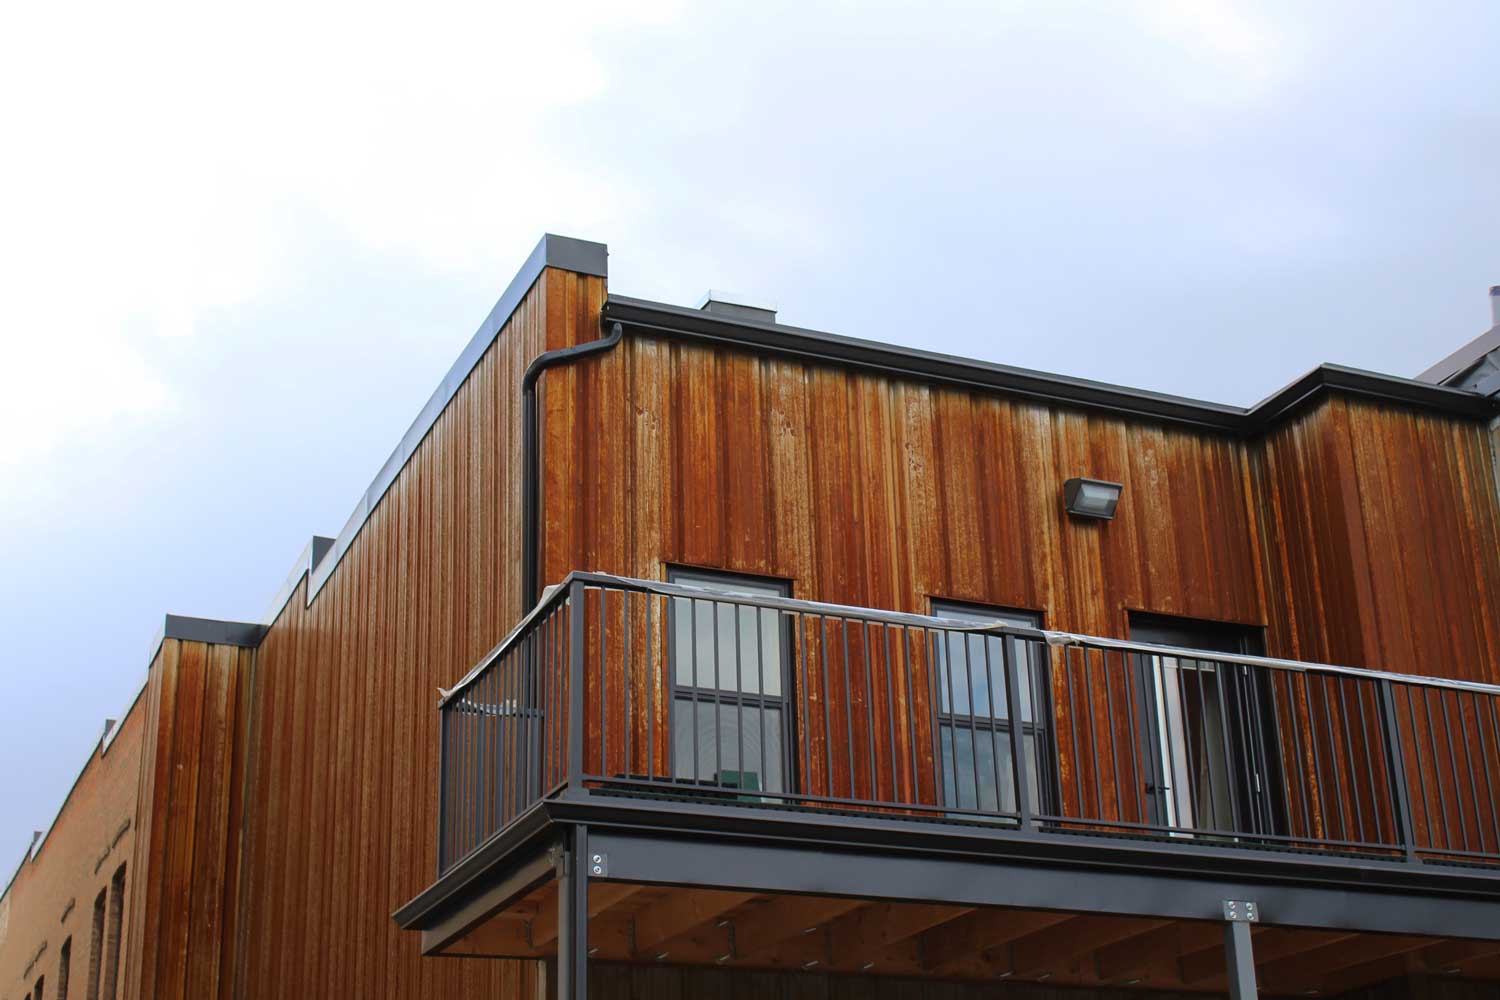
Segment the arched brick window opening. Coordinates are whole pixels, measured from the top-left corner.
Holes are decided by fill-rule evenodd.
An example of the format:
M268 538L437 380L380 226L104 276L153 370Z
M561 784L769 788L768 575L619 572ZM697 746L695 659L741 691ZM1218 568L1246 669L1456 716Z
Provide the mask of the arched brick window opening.
M102 982L101 1000L112 1000L116 999L121 947L126 867L123 863L115 873L110 883L108 914L105 933L106 959Z

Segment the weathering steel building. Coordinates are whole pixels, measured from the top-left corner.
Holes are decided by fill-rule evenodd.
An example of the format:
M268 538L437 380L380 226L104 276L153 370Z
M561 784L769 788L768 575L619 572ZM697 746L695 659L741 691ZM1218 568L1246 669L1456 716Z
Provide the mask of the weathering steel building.
M611 294L603 245L545 237L334 539L313 538L262 624L168 617L140 697L95 753L0 899L0 1000L330 997L1072 997L1225 995L1476 998L1500 992L1500 503L1495 454L1500 325L1416 381L1325 365L1248 410L870 343L777 324L774 313L713 295L696 310Z

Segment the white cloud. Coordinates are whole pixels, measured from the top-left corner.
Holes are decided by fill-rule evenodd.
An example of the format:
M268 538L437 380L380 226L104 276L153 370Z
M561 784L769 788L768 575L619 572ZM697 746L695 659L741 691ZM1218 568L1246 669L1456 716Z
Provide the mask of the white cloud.
M22 450L5 451L0 468L15 468L122 417L149 418L169 412L175 398L161 340L197 333L205 311L240 305L295 277L285 272L288 249L311 215L373 249L398 251L445 269L497 276L540 231L606 213L614 193L589 170L591 151L550 148L544 130L569 107L599 96L608 85L594 50L602 34L673 16L671 5L600 3L538 5L265 4L238 8L190 3L85 6L32 4L11 12L0 48L0 126L8 152L0 164L0 260L6 293L5 362L0 368L0 420L6 426L44 412Z
M1191 63L1162 66L1164 73L1193 66L1195 72L1181 76L1183 96L1191 96L1206 103L1235 102L1265 98L1286 79L1295 64L1296 42L1287 33L1288 23L1284 20L1274 28L1267 20L1257 17L1246 6L1226 0L1143 0L1132 8L1148 29L1192 57Z

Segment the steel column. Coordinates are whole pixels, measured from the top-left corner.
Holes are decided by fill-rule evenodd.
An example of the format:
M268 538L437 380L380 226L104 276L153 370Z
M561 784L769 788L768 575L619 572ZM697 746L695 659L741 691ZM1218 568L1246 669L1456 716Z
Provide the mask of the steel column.
M1251 924L1258 921L1258 907L1254 901L1226 900L1224 904L1226 968L1230 1000L1258 1000L1258 991L1256 981L1251 932Z
M576 825L564 835L563 847L558 857L557 889L559 896L557 950L557 1000L586 1000L588 993L588 835L586 826Z

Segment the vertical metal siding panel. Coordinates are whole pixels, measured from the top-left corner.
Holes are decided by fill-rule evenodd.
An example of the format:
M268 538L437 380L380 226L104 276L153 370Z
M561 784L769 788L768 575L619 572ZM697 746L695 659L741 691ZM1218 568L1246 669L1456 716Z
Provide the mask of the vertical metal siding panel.
M170 998L183 996L190 941L192 870L194 859L198 786L203 763L199 755L202 736L208 647L199 642L182 642L178 663L171 760L170 795L164 816L169 818L167 857L160 923L159 978L158 997Z
M203 707L200 741L194 751L199 763L199 776L192 823L195 848L188 884L186 919L187 952L183 996L212 998L217 992L216 978L222 945L227 828L234 725L232 693L238 649L230 646L211 646L206 649Z
M328 941L319 970L319 990L328 997L348 988L350 957L347 944L354 923L350 911L354 870L352 863L354 838L361 833L353 803L357 793L356 742L355 735L358 685L353 662L352 642L355 633L353 605L356 593L364 589L371 546L362 545L348 555L352 556L349 575L330 614L334 621L334 682L329 712L336 733L328 797L331 805L332 823L328 863L324 877L328 901Z
M255 650L246 648L237 651L233 700L234 724L233 747L230 765L229 807L226 819L226 867L224 893L223 943L217 971L215 996L221 1000L230 1000L238 967L244 952L246 900L244 876L248 847L246 806L252 779L248 769L250 761L249 754L255 726Z

